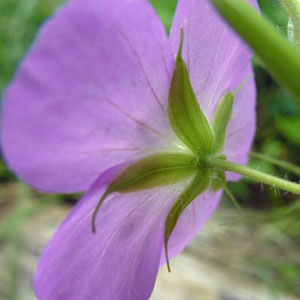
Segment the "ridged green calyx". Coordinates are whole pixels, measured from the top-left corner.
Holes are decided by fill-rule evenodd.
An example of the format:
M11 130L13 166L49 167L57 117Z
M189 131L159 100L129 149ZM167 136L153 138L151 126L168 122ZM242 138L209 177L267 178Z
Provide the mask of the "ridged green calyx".
M176 58L175 68L169 93L169 106L168 111L170 122L174 131L181 140L198 156L203 156L206 154L211 152L214 142L214 134L209 124L200 107L190 81L188 71L184 61L182 58L183 32L181 29L181 39L179 51Z
M191 84L187 68L182 58L183 32L181 29L181 40L178 53L176 59L175 68L169 94L169 118L173 129L176 134L197 157L199 161L203 161L203 167L197 170L192 181L179 197L168 214L165 226L164 240L168 269L170 270L168 255L168 241L173 231L180 216L188 205L198 196L208 188L215 191L223 188L226 184L225 172L217 168L207 167L205 163L206 159L209 155L215 155L222 159L226 159L226 157L221 155L225 142L227 126L231 117L235 93L227 92L219 103L211 127L205 116L202 112Z
M101 198L93 214L92 222L93 232L95 232L95 217L102 203L108 195L114 192L118 192L122 193L133 192L161 186L170 185L185 180L193 174L201 165L201 164L194 155L185 153L177 152L179 153L159 153L139 160L126 167L114 181L112 181Z
M227 91L219 102L213 119L212 126L214 134L214 139L213 154L217 154L221 153L224 147L226 136L226 130L232 115L233 105L234 99L236 95L240 90L248 81L251 77L247 77L241 84L234 92Z
M210 178L211 180L210 185L210 189L214 191L217 191L225 187L226 183L225 171L222 170L217 168L213 168L211 169Z
M210 171L208 168L204 168L198 171L197 171L193 178L191 182L185 190L179 197L172 207L167 217L165 224L164 241L166 257L168 270L170 271L170 266L168 256L168 241L176 225L179 218L184 211L191 202L199 195L206 190L209 185L210 179L209 175Z
M230 92L229 91L219 103L214 117L212 125L215 136L213 148L213 153L218 153L222 151L224 146L226 135L226 130L232 114L233 103L234 99L234 94Z
M175 67L169 91L168 114L171 125L175 133L182 142L186 145L189 150L154 154L139 160L131 164L123 170L115 180L110 183L95 209L92 220L92 228L95 233L95 218L101 205L108 195L115 192L123 193L132 192L163 186L170 185L183 181L187 181L187 186L175 202L170 210L165 223L164 240L168 269L170 270L168 258L168 241L181 215L187 207L193 200L207 189L216 190L224 188L226 184L225 171L210 165L207 162L207 158L213 156L223 160L227 160L225 156L221 154L225 143L227 125L230 121L235 93L227 92L219 102L211 127L201 109L191 84L187 68L182 57L183 37L183 30L181 30L181 39L178 53L176 57Z

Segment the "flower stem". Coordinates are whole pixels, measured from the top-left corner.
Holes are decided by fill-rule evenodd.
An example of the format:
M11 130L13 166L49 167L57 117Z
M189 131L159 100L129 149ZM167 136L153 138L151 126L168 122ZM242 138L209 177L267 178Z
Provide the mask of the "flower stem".
M255 180L262 183L288 191L300 195L300 184L298 184L273 176L254 169L221 159L212 156L207 158L207 162L210 166L222 169L226 171L237 173Z
M291 35L292 41L296 46L299 50L300 48L300 0L281 0L283 5L285 8L290 20L292 26L291 30L293 31Z
M255 159L263 160L270 163L280 167L281 168L286 170L300 177L300 168L288 162L281 160L276 159L268 156L267 155L254 152L250 152L250 157L257 158Z
M225 19L246 42L260 58L266 67L277 80L282 84L294 95L296 100L300 103L300 87L299 83L300 71L300 54L293 45L287 41L283 35L267 20L258 14L248 1L242 0L210 0Z

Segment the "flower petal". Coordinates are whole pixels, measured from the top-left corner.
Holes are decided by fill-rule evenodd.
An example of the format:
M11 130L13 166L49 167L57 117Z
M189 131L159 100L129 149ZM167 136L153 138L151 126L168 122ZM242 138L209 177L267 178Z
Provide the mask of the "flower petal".
M75 0L70 2L57 12L42 28L36 42L22 63L16 76L5 94L2 124L2 143L6 159L11 168L25 181L39 189L51 192L73 192L87 189L103 170L151 147L169 147L173 134L167 116L168 92L173 69L174 60L164 28L148 1L144 0Z
M246 165L248 161L248 154L251 149L252 143L254 139L256 127L256 109L255 104L256 94L255 81L253 77L252 77L239 92L235 98L233 107L233 111L232 118L228 126L227 130L227 134L226 141L224 149L224 153L229 161L232 161L239 164ZM239 180L242 176L235 173L227 172L226 180ZM250 71L244 73L248 73L252 71L251 67L249 67Z
M208 0L179 0L177 9L172 28L170 38L174 54L176 53L180 40L180 28L183 27L185 39L183 45L183 57L186 62L189 71L191 82L202 110L211 123L218 103L223 97L225 92L229 90L233 92L250 76L250 80L244 85L235 97L232 118L228 125L225 153L230 157L235 157L234 162L240 162L245 163L249 148L252 143L255 130L255 100L256 96L253 72L251 66L251 59L252 53L240 39L222 19L217 13ZM257 7L256 0L249 0L250 3ZM246 145L242 142L246 139Z
M39 300L59 300L63 299L90 300L145 300L149 298L152 292L159 266L160 257L163 246L163 231L165 219L171 205L178 195L183 187L179 185L125 194L114 194L104 202L97 218L96 233L92 235L91 218L94 208L111 180L115 178L123 166L116 166L103 173L81 200L61 226L52 240L48 245L42 257L34 280L36 294Z
M211 191L206 191L195 199L193 201L185 210L181 215L171 236L168 243L168 249L169 257L171 258L179 254L196 235L202 227L207 221L217 207L221 199L222 191L215 192ZM163 250L161 255L161 259L160 264L162 265L166 263L165 251Z

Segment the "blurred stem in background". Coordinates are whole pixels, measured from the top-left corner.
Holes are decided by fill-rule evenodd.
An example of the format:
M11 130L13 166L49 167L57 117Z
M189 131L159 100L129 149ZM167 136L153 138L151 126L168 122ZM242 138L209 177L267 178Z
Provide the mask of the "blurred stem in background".
M274 77L293 94L300 105L300 86L299 82L300 74L300 54L272 24L264 18L260 16L256 10L249 4L243 0L211 0L211 1L225 19L233 28L250 46L262 61Z
M288 37L291 42L296 46L299 51L300 49L300 0L281 0L282 3L286 10L289 17L288 32Z
M280 167L300 177L300 167L294 165L294 164L281 160L279 160L264 154L254 152L250 152L250 157L257 158L255 159L263 160Z

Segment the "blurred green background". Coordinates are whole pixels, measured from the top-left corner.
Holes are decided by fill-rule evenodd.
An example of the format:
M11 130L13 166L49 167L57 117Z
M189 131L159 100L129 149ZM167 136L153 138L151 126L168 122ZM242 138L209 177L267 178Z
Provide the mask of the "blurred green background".
M287 92L276 84L268 74L258 59L254 56L253 61L255 70L258 93L257 108L257 133L253 150L279 159L288 161L300 166L300 108ZM291 242L296 252L300 252L300 202L296 196L289 194L285 194L269 187L263 187L259 184L244 179L238 183L231 183L229 187L244 210L236 213L243 215L247 211L251 212L250 217L247 213L240 221L260 226L261 230L269 229L264 237L264 242L272 247L278 247L276 240L278 235L268 234L270 227L284 236L286 240ZM40 195L18 183L15 177L6 167L0 159L0 245L5 242L11 247L9 260L11 266L9 275L11 284L7 300L19 300L16 289L18 268L18 250L22 241L21 227L33 215L38 214L54 203L75 203L77 196L58 196ZM40 25L62 2L61 0L0 0L0 91L2 92L11 79L22 57L31 44ZM280 260L259 253L252 257L241 257L257 267L255 275L265 284L275 298L278 291L284 291L292 294L300 298L300 273L299 256L288 255L288 244L280 245L281 256ZM263 14L273 22L279 30L286 34L287 17L278 0L260 0L259 3ZM169 30L176 5L176 0L152 0L153 4L168 30ZM251 159L249 164L263 171L298 181L297 177L273 166L269 163ZM12 197L7 196L7 189L12 189Z

